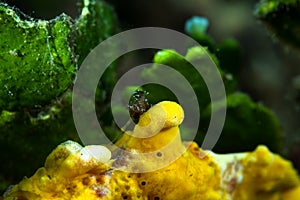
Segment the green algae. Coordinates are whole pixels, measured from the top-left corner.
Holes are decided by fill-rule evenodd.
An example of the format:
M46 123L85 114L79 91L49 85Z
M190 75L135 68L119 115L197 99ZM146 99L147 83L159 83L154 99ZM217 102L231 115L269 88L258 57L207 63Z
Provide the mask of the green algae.
M102 41L112 35L116 33L117 29L117 23L116 16L112 7L103 1L87 1L85 0L80 17L76 21L76 33L75 44L76 42L75 50L79 57L78 62L80 65L84 59L91 50Z
M261 0L258 4L256 8L255 13L256 17L261 20L271 33L273 37L274 36L285 44L289 47L293 47L294 48L299 49L300 45L300 20L299 22L300 14L300 0Z
M0 84L2 88L0 91L0 109L15 110L22 107L32 107L38 105L42 105L49 104L51 100L64 92L69 87L75 71L75 66L73 62L73 56L70 43L70 37L72 33L72 19L66 15L62 15L51 21L32 21L32 19L22 20L14 10L0 3L0 28L1 32L0 37L1 44L0 63Z
M280 8L281 10L283 6L296 6L299 1L297 0L261 0L257 6L255 13L260 16L266 16L273 12L280 11Z
M258 145L263 144L267 146L272 152L282 153L282 135L280 123L272 111L260 103L253 102L249 96L240 92L236 92L227 96L227 114L223 130L219 140L214 148L214 151L220 153L237 152L250 151L256 148ZM209 123L211 114L211 105L209 105L202 113L201 123L207 127ZM205 131L201 131L197 136L196 141L202 142L205 135ZM214 106L218 107L215 112L216 112L223 107L222 102Z

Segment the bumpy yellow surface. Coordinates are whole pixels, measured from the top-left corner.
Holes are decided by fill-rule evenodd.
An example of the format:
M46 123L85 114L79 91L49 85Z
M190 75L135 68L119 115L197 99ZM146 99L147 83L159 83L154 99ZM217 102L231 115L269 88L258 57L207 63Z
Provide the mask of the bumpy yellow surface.
M120 199L181 200L290 200L300 199L300 181L297 173L293 168L290 162L272 153L265 146L259 146L254 152L220 155L200 149L194 142L181 143L179 127L184 117L183 110L178 104L165 101L156 105L144 114L132 132L128 132L115 144L120 147L109 150L103 146L90 146L82 147L73 141L68 141L58 146L46 159L45 166L41 168L30 178L26 178L6 192L4 199L9 200L95 200L99 199L116 200ZM149 156L143 156L147 153L153 153Z

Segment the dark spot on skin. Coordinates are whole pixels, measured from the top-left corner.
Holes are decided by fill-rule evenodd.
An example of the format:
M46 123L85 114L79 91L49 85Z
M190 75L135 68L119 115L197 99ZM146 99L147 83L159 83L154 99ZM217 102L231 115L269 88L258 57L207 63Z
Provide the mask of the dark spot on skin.
M162 155L162 153L161 152L157 152L156 156L157 155L159 157L163 156Z
M148 110L151 106L151 104L149 102L147 97L149 94L147 91L137 90L132 95L129 102L128 107L129 113L132 119L135 123L138 123L140 116Z
M90 181L91 180L87 177L83 179L82 182L83 185L89 185Z
M76 185L70 185L72 186L68 186L66 189L71 193L73 193L76 189Z
M123 200L124 199L128 199L128 196L123 194L122 195Z
M160 197L156 197L158 196L154 197L154 200L160 200Z

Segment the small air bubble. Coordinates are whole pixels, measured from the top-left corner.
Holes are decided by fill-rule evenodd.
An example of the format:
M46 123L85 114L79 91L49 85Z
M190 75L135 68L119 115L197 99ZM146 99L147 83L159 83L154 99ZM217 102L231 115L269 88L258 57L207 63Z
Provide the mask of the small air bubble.
M146 183L147 182L143 181L142 180L141 185L145 186L143 185L146 185Z

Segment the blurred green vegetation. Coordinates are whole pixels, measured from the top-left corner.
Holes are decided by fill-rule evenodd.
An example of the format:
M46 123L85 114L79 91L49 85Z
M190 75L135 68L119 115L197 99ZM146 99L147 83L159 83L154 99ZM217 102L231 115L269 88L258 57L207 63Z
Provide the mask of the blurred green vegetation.
M258 18L262 21L271 32L271 34L284 43L290 47L297 48L299 51L300 45L300 0L261 0L257 6L255 13Z

